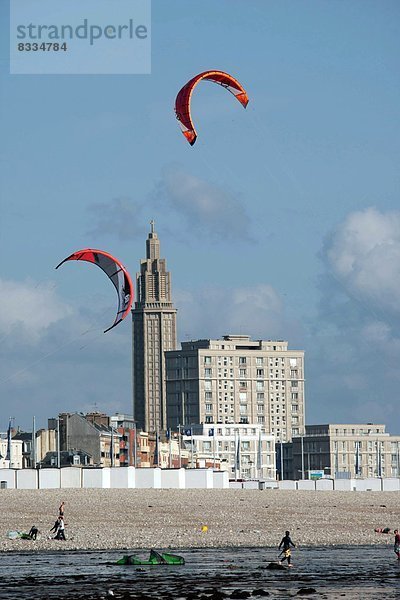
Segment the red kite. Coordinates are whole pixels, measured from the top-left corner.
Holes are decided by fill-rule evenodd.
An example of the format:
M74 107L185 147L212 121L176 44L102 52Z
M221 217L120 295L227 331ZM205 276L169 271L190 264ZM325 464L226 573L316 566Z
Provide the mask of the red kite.
M104 251L86 248L75 252L58 264L56 270L65 262L71 260L85 261L99 266L111 280L117 292L118 298L118 311L112 326L105 330L104 333L110 330L123 320L127 315L131 308L133 300L133 285L129 274L125 268L116 258Z
M176 116L179 122L183 133L190 145L194 144L197 138L197 134L192 121L190 107L191 96L195 87L200 81L205 80L211 81L224 87L235 96L245 109L249 100L246 92L240 83L230 75L221 71L207 71L197 75L185 84L181 89L176 97L175 106Z

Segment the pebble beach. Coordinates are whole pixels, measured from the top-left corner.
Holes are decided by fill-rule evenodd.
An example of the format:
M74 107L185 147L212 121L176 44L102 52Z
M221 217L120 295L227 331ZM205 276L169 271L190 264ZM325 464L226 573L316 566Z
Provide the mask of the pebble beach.
M375 534L374 527L389 527L393 530L400 527L399 492L323 492L279 490L238 490L80 489L62 490L0 490L0 551L5 552L71 550L102 550L148 548L200 548L277 546L285 530L289 529L294 542L301 546L368 545L393 544L393 535ZM52 539L50 532L58 513L60 501L65 501L66 541ZM37 540L8 540L8 532L14 530L28 532L32 525L36 525L40 532Z

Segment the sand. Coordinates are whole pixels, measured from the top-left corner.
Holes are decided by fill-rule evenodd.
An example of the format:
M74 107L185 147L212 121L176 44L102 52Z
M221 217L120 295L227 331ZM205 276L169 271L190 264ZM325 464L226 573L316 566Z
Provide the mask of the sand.
M400 494L396 492L323 492L276 490L199 490L72 489L68 490L0 490L0 551L99 550L113 549L160 548L277 546L286 528L290 530L293 541L300 546L330 545L393 544L393 535L375 534L374 527L389 527L393 529L400 527ZM65 501L66 542L50 539L50 530L57 516L59 503ZM8 539L7 534L10 530L27 531L35 524L41 532L36 541ZM204 524L209 528L206 532L201 531Z

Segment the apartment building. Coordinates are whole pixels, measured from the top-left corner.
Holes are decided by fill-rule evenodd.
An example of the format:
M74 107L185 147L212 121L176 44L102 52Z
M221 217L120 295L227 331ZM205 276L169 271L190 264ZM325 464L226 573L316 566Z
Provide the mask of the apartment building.
M365 478L378 477L400 477L400 436L393 436L385 431L385 425L368 423L366 424L337 424L305 425L305 436L295 437L284 452L284 477L296 479L308 478L310 471L320 471L333 477L361 477Z
M260 340L252 341L248 335L227 335L218 340L207 339L194 341L182 342L180 350L165 352L167 407L167 425L175 429L180 425L187 427L194 423L212 424L255 423L261 426L265 433L274 435L278 441L290 441L292 437L304 434L304 393L304 351L289 350L287 341Z
M184 443L190 453L188 466L213 466L228 471L230 478L243 479L276 479L275 452L275 439L273 435L267 435L260 424L206 425L194 426L185 430Z

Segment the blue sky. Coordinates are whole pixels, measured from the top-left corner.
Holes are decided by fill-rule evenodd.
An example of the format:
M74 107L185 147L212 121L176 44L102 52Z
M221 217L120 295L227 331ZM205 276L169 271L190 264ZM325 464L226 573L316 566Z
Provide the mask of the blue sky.
M173 296L179 311L179 339L220 336L229 332L249 333L255 338L285 338L293 348L306 350L306 422L384 422L392 433L400 433L398 402L400 347L400 213L399 209L400 5L395 1L196 0L152 0L152 71L150 75L56 76L10 75L8 63L8 2L1 2L0 163L1 174L0 269L0 430L5 430L9 415L27 429L34 414L40 426L60 411L96 410L131 412L131 329L129 319L105 335L101 331L112 322L117 298L101 272L86 265L67 265L55 272L54 265L81 247L98 247L115 254L134 276L144 252L149 220L154 218L173 283ZM218 86L206 83L198 86L191 105L199 137L193 149L184 141L173 113L175 94L188 79L207 68L227 71L241 81L251 98L246 111Z

